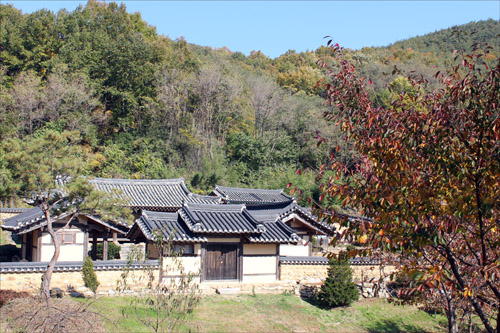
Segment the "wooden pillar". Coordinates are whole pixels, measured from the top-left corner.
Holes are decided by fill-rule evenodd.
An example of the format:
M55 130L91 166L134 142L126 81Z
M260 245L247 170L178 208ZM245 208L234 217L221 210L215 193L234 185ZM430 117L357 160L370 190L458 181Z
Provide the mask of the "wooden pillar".
M26 243L27 235L25 234L22 235L22 239L21 256L22 260L26 260L26 255L27 245Z
M40 262L41 261L42 243L42 239L43 233L41 229L40 229L38 233L37 251L36 260L36 261Z
M113 242L115 245L119 245L117 238L117 232L112 232Z
M84 235L83 250L83 261L88 255L88 251L89 233L88 226L87 226L84 231Z
M308 233L308 237L309 241L308 245L309 249L309 256L312 256L312 235L313 235L312 233Z
M108 234L106 233L103 238L103 260L108 260Z
M92 232L93 239L92 240L92 252L91 256L92 260L96 260L97 256L97 232L98 231L94 230Z
M280 244L276 244L276 280L278 280L279 281L281 276L280 267Z

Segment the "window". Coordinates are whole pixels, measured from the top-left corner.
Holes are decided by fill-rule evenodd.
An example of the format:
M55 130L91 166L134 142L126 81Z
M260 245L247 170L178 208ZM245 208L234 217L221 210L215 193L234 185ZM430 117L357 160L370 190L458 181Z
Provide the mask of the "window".
M184 245L174 245L174 246L173 250L178 253L182 255L193 255L194 253L194 245L192 244L188 244Z
M75 244L76 242L76 233L72 232L57 232L57 238L60 244Z

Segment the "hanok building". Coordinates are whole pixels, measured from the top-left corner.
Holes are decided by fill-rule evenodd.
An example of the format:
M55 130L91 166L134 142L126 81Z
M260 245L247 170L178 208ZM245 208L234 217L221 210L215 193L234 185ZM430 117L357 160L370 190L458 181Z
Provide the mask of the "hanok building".
M220 203L220 198L196 195L190 192L185 185L184 179L152 180L139 180L95 178L89 181L99 190L124 199L137 217L141 214L143 209L176 212L185 201L209 203ZM61 246L59 261L80 261L91 252L92 259L97 259L97 243L103 243L103 260L107 260L108 241L112 240L115 243L129 242L125 237L130 227L122 223L111 221L103 221L99 217L86 214L71 215L52 216L53 227L58 236ZM46 229L47 223L45 216L40 208L36 207L4 220L6 222L0 227L22 238L22 260L33 261L49 261L52 257L54 249L51 238Z
M186 187L183 179L155 180L140 180L95 178L90 181L97 189L122 198L132 210L136 219L131 228L119 223L104 221L95 216L83 214L73 217L68 224L69 215L54 216L54 226L61 241L61 254L58 261L74 261L83 260L92 244L94 250L101 241L105 250L109 239L145 244L145 251L149 258L158 258L158 253L154 245L155 233L160 232L164 239L171 238L177 249L182 249L184 267L190 270L201 271L201 281L232 280L246 282L271 282L279 280L281 259L288 257L305 257L311 255L311 238L315 235L328 235L333 231L331 227L316 220L308 210L298 205L293 197L288 196L281 190L246 189L217 186L210 197L191 193ZM33 209L6 220L2 228L23 236L22 252L24 259L30 261L49 261L53 253L53 245L46 230L46 221L40 208ZM104 260L108 259L104 250ZM94 251L91 257L96 258Z
M57 216L51 216L53 228L56 232L61 248L58 261L82 261L89 252L89 242L93 243L92 252L93 259L96 259L97 243L98 239L104 242L103 248L103 252L104 259L107 259L107 240L111 239L117 242L118 237L124 237L129 229L127 224L103 221L98 217L86 214L64 214ZM46 230L47 220L43 211L40 208L36 207L4 220L5 222L1 227L22 239L21 254L21 260L26 261L38 262L43 261L50 261L54 252L54 246L51 237Z
M143 211L141 216L133 225L128 235L131 240L147 243L147 251L151 259L159 256L152 245L155 230L159 230L164 238L171 238L176 246L183 249L185 266L201 270L201 281L234 280L245 282L271 282L279 280L280 256L309 256L311 252L310 238L314 235L326 235L332 232L331 226L320 223L305 209L299 206L292 197L287 196L280 190L264 190L225 188L232 191L214 191L213 194L222 198L227 204L220 205L191 203L187 202L178 210L177 214Z

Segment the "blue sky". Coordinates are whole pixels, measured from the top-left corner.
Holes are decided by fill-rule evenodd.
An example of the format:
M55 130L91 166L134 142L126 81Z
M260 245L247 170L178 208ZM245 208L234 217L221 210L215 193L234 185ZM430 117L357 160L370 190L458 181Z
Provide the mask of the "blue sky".
M129 12L139 11L145 21L157 28L158 33L168 36L173 39L183 36L190 43L218 48L225 46L232 51L240 51L247 55L253 50L260 50L265 54L273 58L291 49L298 51L314 50L325 43L324 36L329 35L342 46L357 49L366 46L381 46L390 44L396 41L465 23L491 18L500 20L500 0L491 1L124 1ZM26 14L42 8L46 8L56 12L62 8L72 11L80 4L85 4L87 1L22 1L2 0L1 3L11 3Z

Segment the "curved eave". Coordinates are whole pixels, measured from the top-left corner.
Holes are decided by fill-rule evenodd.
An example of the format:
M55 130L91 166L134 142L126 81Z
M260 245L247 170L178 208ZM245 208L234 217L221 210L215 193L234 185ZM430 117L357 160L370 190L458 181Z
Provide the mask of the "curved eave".
M298 242L297 240L291 239L276 239L272 240L272 239L261 240L249 237L248 239L250 243L257 244L297 244Z

